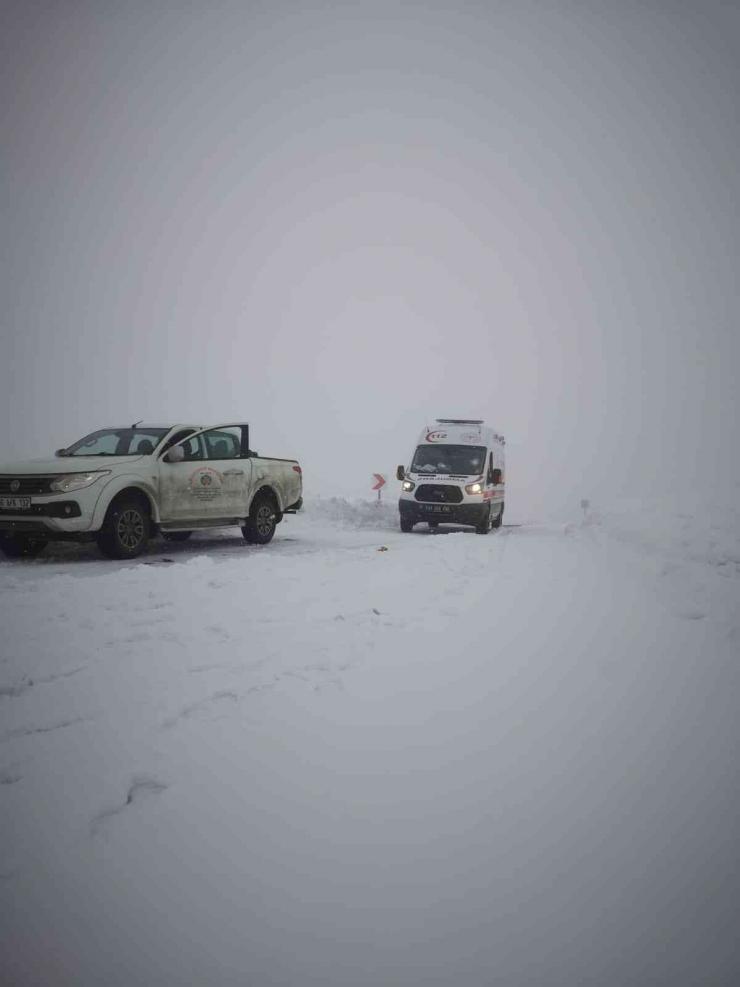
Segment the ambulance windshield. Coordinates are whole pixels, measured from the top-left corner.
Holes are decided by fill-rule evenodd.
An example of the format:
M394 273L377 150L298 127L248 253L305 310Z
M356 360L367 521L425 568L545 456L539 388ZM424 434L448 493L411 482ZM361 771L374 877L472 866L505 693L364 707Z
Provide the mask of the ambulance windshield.
M415 453L411 467L411 471L429 475L438 474L448 474L469 476L483 474L485 462L486 452L486 447L461 445L438 445L432 443L418 446Z

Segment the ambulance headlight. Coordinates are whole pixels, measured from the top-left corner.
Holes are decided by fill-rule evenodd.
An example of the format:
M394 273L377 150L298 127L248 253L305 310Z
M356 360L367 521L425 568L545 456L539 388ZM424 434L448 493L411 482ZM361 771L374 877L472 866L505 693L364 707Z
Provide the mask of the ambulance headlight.
M482 493L484 489L484 485L482 480L478 480L473 483L466 486L465 491L469 494L478 494Z
M410 492L414 489L416 484L412 481L408 480L404 480L402 484L402 490L406 492Z

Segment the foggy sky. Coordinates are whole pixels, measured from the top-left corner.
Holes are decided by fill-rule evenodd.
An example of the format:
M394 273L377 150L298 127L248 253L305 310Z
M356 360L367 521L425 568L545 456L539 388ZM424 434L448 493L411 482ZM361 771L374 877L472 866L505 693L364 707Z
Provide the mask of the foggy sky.
M207 423L249 420L258 452L299 457L306 468L306 493L369 494L370 474L407 462L420 427L437 416L481 416L507 436L507 514L540 512L576 504L581 495L603 500L700 484L730 491L737 478L738 369L740 362L737 291L740 16L738 5L700 2L540 3L326 3L4 2L0 34L2 86L0 459L44 454L98 427L138 420Z

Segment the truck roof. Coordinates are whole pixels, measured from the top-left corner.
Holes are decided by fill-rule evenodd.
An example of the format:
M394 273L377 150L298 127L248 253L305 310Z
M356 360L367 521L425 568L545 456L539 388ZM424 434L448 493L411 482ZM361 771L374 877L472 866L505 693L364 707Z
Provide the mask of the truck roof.
M164 429L166 430L190 428L200 431L201 429L211 427L216 428L220 426L204 426L190 422L141 422L134 425L129 424L113 426L115 425L104 426L105 429L118 430L136 429L140 430L153 429Z
M134 425L130 424L124 424L104 426L104 428L111 429L117 429L121 430L134 428L144 430L149 428L164 429L169 430L173 428L180 427L184 428L186 427L201 428L191 423L140 422Z

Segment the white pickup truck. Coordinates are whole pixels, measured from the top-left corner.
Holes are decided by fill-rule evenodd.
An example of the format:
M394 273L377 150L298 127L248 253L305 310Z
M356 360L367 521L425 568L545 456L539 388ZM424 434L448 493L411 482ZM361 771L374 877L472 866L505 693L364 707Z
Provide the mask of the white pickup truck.
M51 541L96 541L104 554L112 558L134 558L144 551L148 541L156 532L171 540L184 541L196 530L239 525L247 542L261 544L269 542L284 514L297 512L302 504L302 469L296 461L261 457L249 449L249 425L240 423L203 428L195 425L138 425L101 429L56 452L54 459L0 464L0 551L11 558L35 556Z

